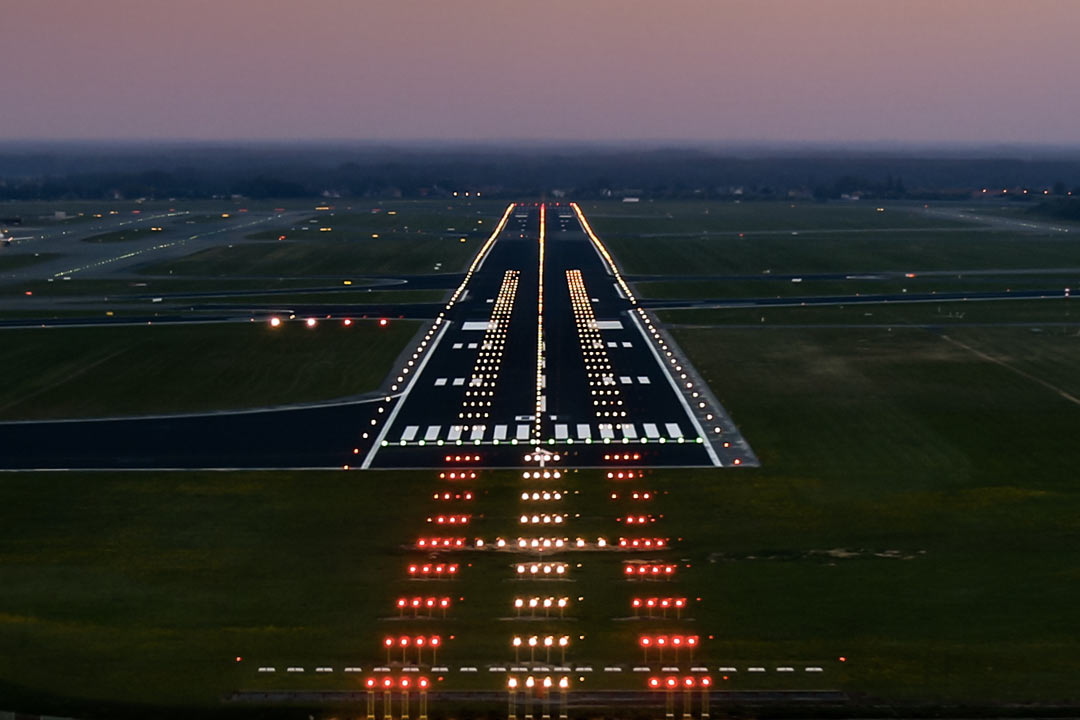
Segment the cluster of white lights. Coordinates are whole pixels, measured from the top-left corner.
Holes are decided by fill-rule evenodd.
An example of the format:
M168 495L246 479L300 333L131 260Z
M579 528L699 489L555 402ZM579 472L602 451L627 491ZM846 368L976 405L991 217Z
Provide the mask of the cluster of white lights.
M551 524L562 524L566 518L566 514L531 514L533 515L522 514L519 519L520 524L542 524L546 525Z
M554 609L564 610L569 606L570 600L568 597L545 597L533 596L531 597L515 597L513 601L513 607L518 611L525 609L533 611L540 609L547 611Z
M569 636L555 636L551 635L541 636L534 635L525 637L521 636L513 636L511 640L511 646L517 648L524 646L533 647L543 647L548 648L557 646L565 648L570 645L570 640Z
M622 409L624 402L617 386L609 357L596 322L591 300L586 291L580 270L575 269L566 271L571 304L577 329L594 409L597 417L605 419L627 417L627 412Z
M462 411L457 415L461 419L484 419L489 418L497 380L502 360L520 273L516 270L507 270L494 304L492 312L472 373L462 406Z
M536 363L534 419L532 433L533 441L538 445L541 441L541 429L544 406L544 385L543 376L545 368L544 355L543 322L545 247L546 225L546 212L545 205L541 204L540 209L540 221L538 247L539 256L537 326Z
M536 470L534 471L524 471L522 474L523 479L558 479L562 477L560 470Z
M521 500L526 501L560 501L563 497L563 491L545 491L540 492L536 491L530 492L521 492Z
M520 537L516 540L518 548L523 549L545 550L548 549L562 549L567 546L568 538L540 537L526 538Z
M522 688L530 690L539 687L546 689L550 689L555 686L556 682L552 677L546 676L539 680L530 675L520 681L517 677L511 676L507 680L507 687L509 691L515 692ZM557 679L558 688L563 691L568 690L570 682L568 676L563 676Z
M523 563L515 565L515 571L518 577L533 576L563 576L567 574L568 566L566 563Z
M598 537L594 543L578 536L572 541L565 537L561 538L551 537L539 537L527 538L519 537L515 540L509 540L498 536L493 542L496 549L516 548L523 549L534 549L538 550L571 548L584 549L594 546L601 549L609 547L609 542L606 538ZM476 547L484 547L483 541L477 540Z

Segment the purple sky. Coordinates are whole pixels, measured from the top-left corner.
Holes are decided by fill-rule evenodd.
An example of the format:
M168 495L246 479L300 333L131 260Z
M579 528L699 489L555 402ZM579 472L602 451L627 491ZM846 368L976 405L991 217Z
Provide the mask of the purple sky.
M0 45L5 63L0 73L0 139L105 138L460 140L506 139L821 142L1080 142L1080 0L1057 0L396 0L0 0Z

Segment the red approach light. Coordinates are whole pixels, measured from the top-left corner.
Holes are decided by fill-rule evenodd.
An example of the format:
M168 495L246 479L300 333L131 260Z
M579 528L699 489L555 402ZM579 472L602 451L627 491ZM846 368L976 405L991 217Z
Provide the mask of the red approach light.
M422 690L428 689L430 682L426 677L420 677L417 682L418 687Z
M403 690L407 690L411 684L411 680L407 677L401 677L399 681L399 685Z
M393 687L393 682L392 678L386 677L388 678L384 678L382 683L384 688L388 690Z
M687 676L683 678L683 684L687 689L695 687L695 678L691 676Z
M380 319L378 323L380 327L385 327L387 326L389 321L385 318L380 318Z
M373 690L376 686L376 680L370 677L365 679L365 685L369 690Z
M678 677L670 676L665 679L665 684L668 689L675 689L678 685Z
M703 676L699 678L699 682L702 688L709 688L712 684L712 680L710 676Z
M659 689L661 685L661 681L660 678L654 676L649 678L647 684L650 689Z

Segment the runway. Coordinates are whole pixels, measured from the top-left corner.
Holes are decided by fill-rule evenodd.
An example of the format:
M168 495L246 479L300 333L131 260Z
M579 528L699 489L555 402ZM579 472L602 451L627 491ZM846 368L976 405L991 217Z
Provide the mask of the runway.
M443 328L435 346L427 350L425 366L408 379L402 378L406 393L365 457L363 467L446 467L447 462L479 463L489 467L538 467L537 457L576 467L608 466L617 460L630 465L703 466L752 465L758 462L728 417L674 346L639 305L609 254L577 206L564 204L514 206L507 223L460 299L441 318Z

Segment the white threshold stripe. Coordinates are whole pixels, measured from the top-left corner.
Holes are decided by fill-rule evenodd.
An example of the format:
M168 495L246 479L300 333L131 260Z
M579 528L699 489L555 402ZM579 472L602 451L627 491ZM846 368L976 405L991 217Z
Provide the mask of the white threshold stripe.
M667 378L672 389L679 400L699 437L703 439L703 444L710 459L716 467L724 467L715 451L709 438L690 407L686 399L665 365L662 358L646 332L638 317L636 312L632 310L628 314L633 324L638 330L657 363L661 368L663 376Z
M445 321L442 328L437 334L424 357L417 367L412 377L404 390L399 397L362 464L361 469L369 469L384 440L401 409L405 404L409 395L421 376L428 362L434 354L436 349L451 325L451 321Z

